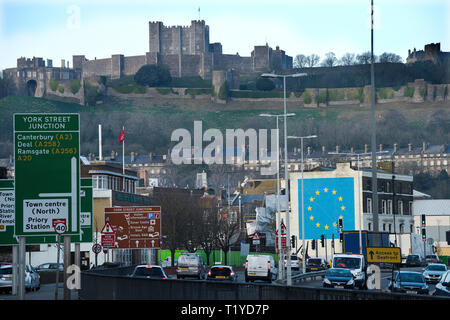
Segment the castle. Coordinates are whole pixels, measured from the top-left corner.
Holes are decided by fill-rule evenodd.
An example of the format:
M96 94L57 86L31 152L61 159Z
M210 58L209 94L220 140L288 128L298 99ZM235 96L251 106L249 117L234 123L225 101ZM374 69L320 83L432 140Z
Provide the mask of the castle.
M17 62L17 68L4 69L4 74L11 76L21 93L41 97L46 94L49 81L53 79L62 83L66 80L80 80L92 77L104 76L112 78L119 78L126 75L134 75L143 65L150 64L164 65L168 67L173 77L199 76L205 79L212 79L213 70L222 70L226 72L245 73L291 69L293 59L277 46L275 50L267 45L255 46L250 56L245 57L238 54L223 54L221 43L209 43L209 27L204 20L192 20L190 26L164 26L163 22L149 22L149 50L144 55L132 56L125 56L121 54L115 54L108 58L88 60L85 55L73 55L72 68L69 68L69 62L61 61L61 67L54 67L51 60L47 60L47 65L42 58L33 57L33 59L19 58Z
M437 63L445 59L450 57L450 52L442 52L440 47L440 43L431 43L424 46L424 50L419 50L417 51L415 47L413 50L414 51L408 50L408 55L406 61L408 64L423 61L430 61L434 63Z

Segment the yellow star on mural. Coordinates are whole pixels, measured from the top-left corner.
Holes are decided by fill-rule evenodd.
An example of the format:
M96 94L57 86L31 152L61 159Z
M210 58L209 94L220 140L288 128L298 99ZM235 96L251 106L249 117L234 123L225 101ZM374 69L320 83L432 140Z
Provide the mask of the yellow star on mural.
M341 197L338 198L340 202L341 201L344 199Z
M309 211L313 210L312 209L311 205L310 207L309 205L307 209L309 210L307 211Z
M339 215L339 219L343 219L343 218L342 214L340 217Z
M336 221L335 223L334 221L333 226L336 227L337 225Z
M345 206L341 206L341 210L344 211L346 207Z
M318 190L315 192L317 196L318 194L319 196L320 192Z
M316 227L320 227L320 223L318 223L317 222Z
M332 192L334 196L336 194L336 190L334 190Z
M325 225L325 229L328 230L329 226L327 225Z
M314 217L312 215L308 218L311 220L314 220Z
M328 192L328 189L326 188L324 188L324 192Z
M312 196L310 199L310 202L314 202L314 198Z

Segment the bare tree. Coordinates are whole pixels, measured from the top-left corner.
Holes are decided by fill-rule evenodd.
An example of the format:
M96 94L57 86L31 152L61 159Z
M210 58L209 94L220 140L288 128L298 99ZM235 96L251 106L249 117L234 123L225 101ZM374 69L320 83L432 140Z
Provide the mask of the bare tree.
M371 55L370 51L368 51L356 56L356 61L357 59L358 64L370 64L371 62Z
M306 57L306 65L311 68L315 66L319 63L320 59L320 57L319 56L315 54L312 54Z
M297 54L294 60L294 67L297 68L303 68L307 66L307 57L305 55L301 54L298 55Z
M234 237L239 234L239 225L236 221L232 221L230 217L225 214L220 214L218 221L218 227L217 242L219 246L225 254L225 264L227 264L227 253L233 243Z
M333 67L337 65L338 61L335 54L332 52L330 52L325 55L325 59L322 62L322 66L327 67Z
M402 62L402 58L400 56L393 53L389 53L385 52L384 53L380 55L378 61L381 63L400 63Z
M347 53L342 56L341 61L342 65L347 66L356 64L355 63L355 54L351 53Z

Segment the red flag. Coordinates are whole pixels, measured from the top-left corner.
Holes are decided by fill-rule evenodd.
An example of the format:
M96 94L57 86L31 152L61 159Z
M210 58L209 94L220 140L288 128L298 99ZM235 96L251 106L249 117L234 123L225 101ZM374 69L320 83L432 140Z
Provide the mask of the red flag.
M125 139L124 134L124 128L121 133L122 134L120 134L118 139L121 144Z

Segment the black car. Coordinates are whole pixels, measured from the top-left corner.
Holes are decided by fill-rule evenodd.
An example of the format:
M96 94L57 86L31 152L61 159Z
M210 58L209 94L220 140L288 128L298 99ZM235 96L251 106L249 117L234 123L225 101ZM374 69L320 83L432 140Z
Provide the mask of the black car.
M419 255L408 255L405 263L406 265L406 267L419 267L423 265L422 262L422 261Z
M349 269L335 268L329 268L326 273L323 282L323 287L342 288L353 289L355 286L354 277Z
M136 266L133 272L130 276L130 277L135 278L144 278L163 279L167 279L168 277L161 266L153 265L140 265Z
M397 292L409 294L429 294L429 288L425 281L424 277L421 273L417 272L403 271L395 271L393 275L393 279L391 281L389 285L389 289L393 292Z
M306 266L306 272L317 271L326 270L328 266L327 263L324 258L318 257L320 258L311 258L307 259Z
M207 280L226 280L235 281L237 277L236 273L233 270L231 266L215 266L211 267L207 275Z
M446 271L441 277L440 281L436 284L435 288L435 292L432 294L435 296L450 296L450 271Z

